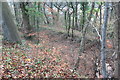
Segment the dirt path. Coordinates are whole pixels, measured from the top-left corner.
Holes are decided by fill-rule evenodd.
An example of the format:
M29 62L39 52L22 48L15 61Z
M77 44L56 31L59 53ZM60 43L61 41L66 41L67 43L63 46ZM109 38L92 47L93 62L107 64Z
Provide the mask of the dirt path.
M55 34L57 33L50 31L52 30L44 30L40 32L39 33L39 37L40 41L43 41L43 45L45 45L49 47L49 48L53 48L57 51L58 51L59 54L61 54L63 60L65 60L71 67L72 68L73 68L76 61L78 57L79 46L80 46L78 42L74 42L68 39L64 38L64 35L62 34ZM86 51L81 55L83 56L80 56L81 58L79 69L78 71L82 76L93 77L94 73L94 61L95 55L98 55L99 51L96 47L94 47ZM56 54L57 54L57 52L53 53Z

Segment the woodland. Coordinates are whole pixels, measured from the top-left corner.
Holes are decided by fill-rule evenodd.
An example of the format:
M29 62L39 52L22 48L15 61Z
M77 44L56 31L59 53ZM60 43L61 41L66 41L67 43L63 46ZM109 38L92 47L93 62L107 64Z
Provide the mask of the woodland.
M119 16L120 10L120 2L81 2L61 2L21 2L16 2L10 1L12 2L0 2L0 79L6 80L9 79L45 79L43 78L52 79L66 79L70 80L84 78L90 79L91 78L95 79L100 78L106 79L107 78L113 79L120 78L120 14Z

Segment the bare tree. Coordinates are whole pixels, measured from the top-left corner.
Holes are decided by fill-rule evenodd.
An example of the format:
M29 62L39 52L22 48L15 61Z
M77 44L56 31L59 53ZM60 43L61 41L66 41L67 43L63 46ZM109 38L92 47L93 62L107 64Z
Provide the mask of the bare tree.
M105 4L104 17L104 22L102 26L101 33L102 38L101 43L101 60L102 70L102 74L103 78L107 78L106 67L106 50L105 52L106 48L106 32L107 28L108 16L108 11L109 7L108 9L109 3L107 1Z
M92 8L90 12L90 14L88 18L88 20L86 24L85 26L84 24L84 27L82 31L82 39L81 39L79 53L78 58L75 65L74 70L77 70L79 66L80 59L79 55L80 57L82 52L83 54L85 45L85 40L86 30L88 26L90 21L91 21L91 17L93 12L94 6L94 1L92 4Z

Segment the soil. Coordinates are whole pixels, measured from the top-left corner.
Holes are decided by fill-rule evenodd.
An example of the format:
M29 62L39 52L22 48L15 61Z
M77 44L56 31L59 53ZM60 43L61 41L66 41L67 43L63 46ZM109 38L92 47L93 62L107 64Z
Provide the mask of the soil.
M100 45L97 41L97 43L93 41L92 42L86 39L87 40L85 45L90 47L86 47L85 51L80 55L82 56L78 56L79 52L80 44L80 40L78 35L77 37L78 32L74 34L76 34L73 39L71 37L67 37L67 35L63 29L54 28L54 27L51 29L45 28L45 26L41 28L39 28L41 29L37 32L33 34L30 34L34 36L35 36L33 40L32 41L28 40L26 40L26 43L33 47L34 46L34 48L29 50L25 50L25 52L28 52L26 53L30 55L28 56L32 58L39 55L38 52L39 54L39 49L35 49L35 46L33 44L44 45L44 47L51 49L53 49L52 55L53 54L57 54L61 55L61 59L63 60L70 65L70 68L73 69L78 57L80 57L80 61L78 70L77 71L80 75L84 77L85 75L85 77L94 78L95 76L95 71L96 69L95 64L97 59L101 57L99 57L100 55L100 47L99 47ZM93 43L95 44L90 44ZM30 45L31 44L33 45Z
M80 43L79 41L75 41L80 37L78 37L73 40L71 40L71 37L67 38L66 39L66 34L65 34L61 32L56 32L49 29L44 29L46 30L42 30L38 33L36 34L39 34L39 40L40 42L44 41L43 44L47 46L49 46L49 48L53 48L56 49L57 52L58 50L61 55L63 60L67 62L71 67L72 68L74 68L74 66L78 57L79 51ZM83 76L90 77L90 78L94 77L94 63L97 56L98 58L99 53L100 54L99 50L97 46L101 46L99 44L95 44L95 45L90 47L81 54L83 55L79 56L81 60L80 61L78 72ZM56 52L55 54L57 54Z

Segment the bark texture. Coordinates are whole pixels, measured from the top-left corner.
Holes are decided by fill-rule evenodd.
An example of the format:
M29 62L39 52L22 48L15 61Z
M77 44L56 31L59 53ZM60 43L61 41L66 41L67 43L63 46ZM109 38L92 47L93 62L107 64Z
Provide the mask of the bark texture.
M7 40L11 41L12 42L20 42L21 44L21 39L20 39L17 29L17 27L14 22L12 18L13 16L9 7L9 6L7 2L3 2L2 5L2 14L3 22L2 26L4 34L4 38Z

